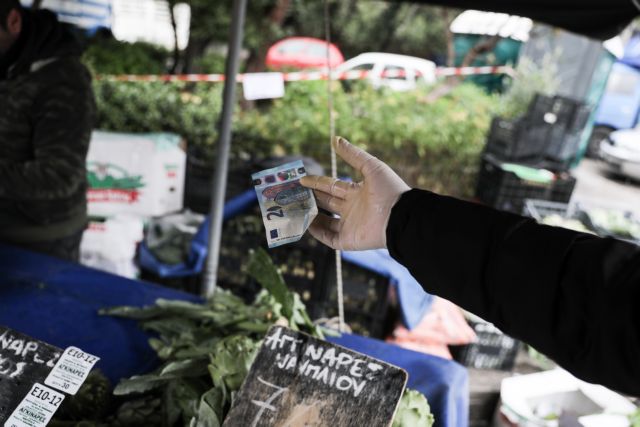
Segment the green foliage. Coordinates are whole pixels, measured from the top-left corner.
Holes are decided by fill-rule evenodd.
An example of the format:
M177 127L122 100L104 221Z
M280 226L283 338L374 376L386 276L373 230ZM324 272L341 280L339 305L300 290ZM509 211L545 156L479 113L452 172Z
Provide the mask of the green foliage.
M97 129L126 132L174 132L184 137L189 144L202 145L211 145L216 141L217 121L222 107L222 89L221 85L149 82L138 83L101 80L94 83L94 90L98 107L98 116Z
M162 396L162 406L170 425L181 419L183 425L203 425L220 426L231 404L234 393L240 389L260 346L261 340L270 326L277 322L284 322L290 327L322 337L320 330L311 322L298 295L289 291L269 256L263 250L254 252L249 262L248 270L265 288L251 305L246 305L241 299L226 291L218 289L213 298L203 304L182 301L158 300L155 305L143 308L131 307L117 307L100 311L104 314L139 320L143 329L157 334L157 338L151 338L149 343L163 362L162 366L152 373L134 377L121 381L114 390L114 395L135 397L141 393Z
M629 422L631 427L640 427L640 409L639 407L636 411L629 415Z
M316 327L313 323L306 312L304 304L297 293L289 291L280 272L264 249L259 248L251 253L251 257L247 266L247 272L252 277L266 290L258 298L274 299L270 304L282 309L277 312L287 319L289 327L295 330L299 330L304 329L313 331L316 336L323 337L322 331Z
M377 155L392 166L412 185L467 198L472 194L479 154L482 148L492 112L496 109L497 99L471 84L462 84L450 93L434 102L426 101L429 88L421 87L411 92L396 92L374 89L365 83L351 84L349 90L335 82L334 101L337 133ZM128 132L146 132L169 131L182 135L190 145L212 148L217 138L217 121L221 109L222 85L174 83L130 83L99 81L94 84L99 110L98 129ZM268 155L299 154L315 158L327 167L330 163L327 86L325 82L301 82L288 84L285 97L253 110L236 111L232 149L233 158L250 155L255 158ZM342 175L353 175L342 163Z
M341 85L335 84L334 105L337 133L375 154L393 167L412 185L460 196L471 196L479 156L497 100L473 85L460 85L450 94L431 103L426 100L427 87L411 92L396 92L374 89L364 84L357 85L349 92L343 90ZM275 153L303 154L320 160L325 166L329 165L329 135L326 82L306 82L288 85L285 97L274 102L270 109L265 112L256 111L245 113L244 121L252 125L246 130L263 140L272 141ZM353 175L348 169L342 169L341 174Z
M414 390L406 389L400 402L393 421L392 427L407 427L412 426L431 427L434 422L434 418L427 400L423 394Z
M83 55L83 61L94 74L162 74L166 72L166 64L169 54L166 49L150 44L142 42L133 43L121 42L111 38L107 39L103 38L96 38L91 41L89 46Z
M223 74L225 71L226 60L225 56L215 52L211 52L203 55L195 60L194 65L194 70L199 73L208 74Z

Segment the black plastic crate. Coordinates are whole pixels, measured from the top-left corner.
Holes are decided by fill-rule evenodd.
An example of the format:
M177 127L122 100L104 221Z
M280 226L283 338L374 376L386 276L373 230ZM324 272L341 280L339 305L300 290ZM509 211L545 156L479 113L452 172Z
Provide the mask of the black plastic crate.
M381 339L387 336L392 330L395 320L390 302L391 285L389 279L376 273L343 260L342 264L343 278L343 296L345 321L355 333ZM321 317L331 318L338 316L337 293L334 256L328 269L323 286L323 293L321 307Z
M208 214L211 208L211 200L213 180L213 176L215 169L215 164L214 159L210 153L201 147L190 147L187 151L186 169L185 176L185 190L183 200L184 206L195 212L203 214ZM235 159L230 162L227 180L227 185L225 199L227 200L251 188L251 183L250 174L253 169L253 162Z
M548 169L554 171L564 171L568 169L578 153L581 140L581 132L569 132L565 126L544 124L532 125L525 121L511 121L495 118L492 123L491 130L488 137L484 152L504 161L516 162L536 167Z
M514 173L502 169L501 162L488 155L483 156L477 182L476 192L476 196L481 202L498 209L519 213L522 212L522 208L526 199L548 199L550 196L552 185L548 184L533 183L522 180Z
M221 287L231 290L248 301L252 300L261 289L260 285L249 278L243 269L249 260L251 250L260 247L267 249L263 223L258 206L247 214L240 215L225 222L222 235L218 276ZM323 296L323 289L324 276L332 251L314 239L309 234L298 242L275 248L268 249L268 253L280 270L289 288L299 293L311 316L316 318L319 313L319 303Z
M474 330L478 339L474 342L466 345L456 346L450 346L453 359L466 366L478 369L488 369L509 371L513 369L517 355L521 345L520 341L505 334L491 324L483 322L469 321L470 325Z
M310 315L314 319L337 316L336 278L335 267L335 252L316 240L307 233L300 241L268 250L269 254L279 268L289 288L299 293ZM345 320L355 332L367 336L383 338L388 328L386 321L390 311L387 295L389 291L389 280L381 275L347 262L342 261ZM247 278L243 268L249 260L249 251L257 247L267 247L259 207L256 206L253 211L228 220L224 225L221 246L220 264L218 274L220 286L231 290L248 301L252 300L260 289L260 285Z
M563 172L565 173L556 174L556 178L554 182L552 187L550 196L548 200L556 202L567 203L570 201L577 181L569 172Z
M557 95L553 97L537 94L534 98L529 106L527 113L528 120L535 124L553 124L565 127L570 131L584 128L589 115L587 114L585 118L585 110L590 111L583 102L570 98Z
M483 203L496 208L520 214L527 199L551 200L561 202L567 202L571 197L576 181L574 177L567 173L555 174L556 178L549 183L542 183L523 180L514 173L503 169L501 162L491 155L483 155L476 188L476 198Z
M522 117L515 120L507 120L500 118L493 119L485 148L485 154L490 154L503 161L511 161L556 171L563 171L567 170L577 155L580 146L582 131L589 117L590 108L580 102L559 96L551 97L537 95L532 102L527 113Z

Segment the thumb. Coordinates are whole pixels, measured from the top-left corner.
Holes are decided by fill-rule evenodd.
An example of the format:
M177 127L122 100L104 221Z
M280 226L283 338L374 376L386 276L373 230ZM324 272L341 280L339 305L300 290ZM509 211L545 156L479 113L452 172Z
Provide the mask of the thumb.
M338 136L334 139L333 144L337 154L351 166L366 177L367 173L367 164L375 163L378 160L373 156L365 151L353 145L343 138Z

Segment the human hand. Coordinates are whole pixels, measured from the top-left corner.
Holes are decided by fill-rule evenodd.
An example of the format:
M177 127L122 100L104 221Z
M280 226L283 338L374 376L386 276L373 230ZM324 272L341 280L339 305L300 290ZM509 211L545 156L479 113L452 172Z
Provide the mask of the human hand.
M330 177L312 176L303 177L300 181L303 186L313 189L319 206L327 211L337 214L339 218L319 214L309 229L315 238L334 249L347 250L361 250L386 248L386 230L391 210L402 194L411 189L388 165L366 152L354 146L341 137L337 137L333 142L337 154L363 176L363 180L357 183L338 180Z

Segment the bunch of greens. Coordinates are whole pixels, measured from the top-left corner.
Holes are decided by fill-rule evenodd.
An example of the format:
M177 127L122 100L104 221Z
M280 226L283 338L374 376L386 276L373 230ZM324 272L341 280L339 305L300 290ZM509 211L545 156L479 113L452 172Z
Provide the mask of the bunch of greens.
M145 426L221 426L235 395L246 377L268 328L277 323L323 338L322 331L311 321L299 296L288 290L281 275L265 251L261 249L253 253L248 264L247 272L264 287L253 303L248 305L228 291L218 289L213 298L203 303L159 299L154 305L146 307L118 307L102 310L102 314L139 320L141 328L153 334L149 343L163 363L154 372L123 380L115 388L113 398L107 395L104 382L100 377L88 382L67 405L52 425L57 426L112 427ZM407 391L399 407L394 426L414 425L414 420L432 420L427 400L420 393ZM111 403L112 415L108 416L92 414L87 408L107 407L112 398L118 403Z
M142 308L120 307L104 310L103 314L138 319L142 328L157 335L148 342L164 363L153 373L133 377L119 383L113 392L116 396L131 395L150 392L162 396L164 419L169 426L182 419L184 425L192 424L217 426L221 424L229 408L234 394L240 387L247 374L260 346L262 338L270 326L277 322L322 338L322 333L311 321L298 295L289 291L282 277L264 250L253 252L247 272L264 287L251 305L247 305L239 298L227 291L218 289L213 298L202 304L180 301L157 300L154 306Z
M434 417L430 410L430 407L424 395L419 392L414 390L406 389L401 399L393 422L392 427L403 427L414 426L431 427L434 422Z

